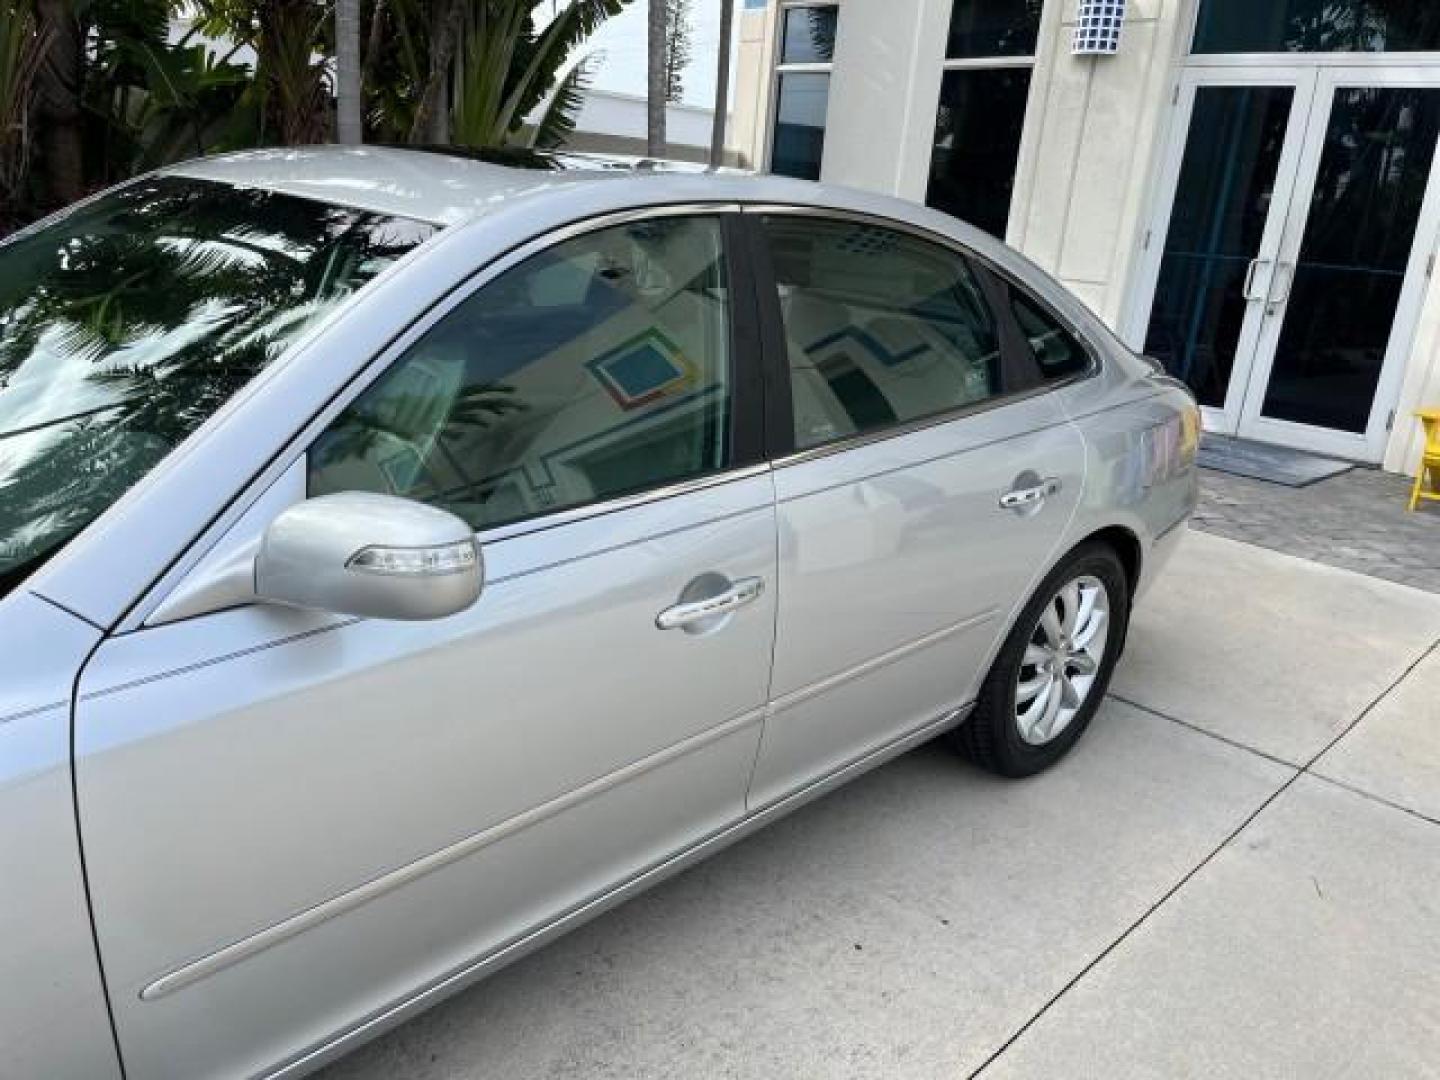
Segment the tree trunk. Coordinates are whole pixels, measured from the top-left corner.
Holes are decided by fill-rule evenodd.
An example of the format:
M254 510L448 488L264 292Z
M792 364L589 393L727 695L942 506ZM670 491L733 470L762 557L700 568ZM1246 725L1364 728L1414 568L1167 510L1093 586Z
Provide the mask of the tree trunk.
M62 206L78 200L85 192L81 94L84 69L83 34L80 22L69 0L37 0L36 11L42 33L49 33L49 46L38 73L37 88L36 126L42 159L46 201L52 206Z
M368 85L373 85L374 72L381 52L385 47L385 30L387 23L387 0L375 0L372 10L365 51L362 63L361 86L363 96L363 88Z
M440 82L429 124L424 140L428 145L439 146L449 144L452 140L451 112L452 78L446 77Z
M337 121L336 126L337 142L348 145L357 145L363 142L361 67L361 0L335 0L336 82Z
M464 16L465 0L450 0L430 37L430 68L424 92L413 119L409 139L410 144L421 144L427 141L446 141L444 135L436 139L437 120L443 118L452 65Z
M733 24L734 0L721 0L717 77L709 161L711 167L720 167L724 161L727 120L729 109L729 85Z
M648 0L647 59L647 157L662 158L666 152L666 90L665 67L666 37L666 0Z

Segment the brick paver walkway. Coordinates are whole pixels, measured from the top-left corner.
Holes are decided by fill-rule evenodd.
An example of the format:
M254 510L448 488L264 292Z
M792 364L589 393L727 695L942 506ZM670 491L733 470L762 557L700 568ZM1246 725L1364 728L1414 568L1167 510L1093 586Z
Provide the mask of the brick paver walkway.
M1440 504L1423 505L1415 514L1405 510L1411 482L1406 478L1376 470L1358 469L1299 489L1202 469L1201 499L1191 527L1312 560L1440 593Z

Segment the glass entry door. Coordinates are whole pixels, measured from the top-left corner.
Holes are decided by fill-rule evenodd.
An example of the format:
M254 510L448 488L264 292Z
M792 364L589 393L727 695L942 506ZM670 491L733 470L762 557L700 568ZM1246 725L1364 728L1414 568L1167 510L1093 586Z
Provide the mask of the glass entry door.
M1144 349L1197 391L1210 429L1362 460L1379 460L1436 233L1437 208L1431 169L1440 132L1440 71L1316 65L1188 72L1180 88L1181 135L1166 164L1164 213L1153 228L1149 275L1154 284Z

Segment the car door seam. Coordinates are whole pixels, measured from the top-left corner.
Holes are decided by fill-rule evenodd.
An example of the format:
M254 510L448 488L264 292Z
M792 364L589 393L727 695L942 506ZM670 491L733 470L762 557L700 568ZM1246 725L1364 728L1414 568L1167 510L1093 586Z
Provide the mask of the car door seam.
M962 722L972 707L968 704L941 713L922 726L835 765L832 769L763 804L620 881L589 896L541 924L504 941L421 986L346 1029L284 1061L262 1075L269 1080L299 1076L298 1070L308 1072L321 1057L360 1038L365 1031L423 1005L424 1000L459 988L616 903L791 812L830 790Z
M66 711L68 724L69 774L72 803L71 807L80 877L98 979L116 1055L116 1065L121 1080L125 1080L127 1074L114 1001L107 974L86 855L85 831L82 826L79 772L80 762L77 752L79 713L83 698L80 693L81 682L89 666L109 639L100 634L76 668Z
M964 631L976 627L994 619L1002 612L999 607L991 607L908 641L898 646L775 698L770 705L771 713L777 714L861 676L869 674Z
M773 695L780 629L781 591L781 550L778 491L773 470L769 474L771 489L771 520L774 587L772 593L772 615L769 666L767 673L764 712L764 720L744 789L743 802L747 813L752 810L751 801L755 778L764 755L766 738L774 711Z

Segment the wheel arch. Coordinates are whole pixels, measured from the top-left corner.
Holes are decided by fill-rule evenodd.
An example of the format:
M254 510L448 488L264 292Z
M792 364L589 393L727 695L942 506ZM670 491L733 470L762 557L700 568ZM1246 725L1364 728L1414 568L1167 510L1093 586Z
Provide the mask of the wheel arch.
M1055 562L1055 566L1061 565L1076 551L1088 544L1102 544L1111 548L1119 559L1125 572L1128 595L1128 606L1133 606L1140 585L1144 559L1144 548L1139 536L1133 529L1121 524L1109 524L1089 532L1068 548ZM1129 618L1121 628L1121 636L1118 644L1119 655L1123 655L1128 642Z
M1104 543L1115 551L1125 569L1130 600L1133 601L1141 579L1144 557L1143 546L1137 533L1125 526L1116 524L1104 527L1091 532L1072 545L1056 563L1057 565L1079 548L1089 543Z

